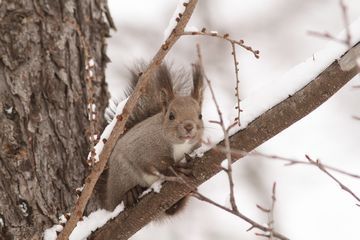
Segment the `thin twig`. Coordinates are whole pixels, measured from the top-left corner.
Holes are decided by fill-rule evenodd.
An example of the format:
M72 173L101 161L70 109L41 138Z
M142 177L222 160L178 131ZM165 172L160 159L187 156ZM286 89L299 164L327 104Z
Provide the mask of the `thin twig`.
M273 240L275 236L274 235L274 211L276 199L276 182L274 182L272 187L271 206L269 209L263 207L257 204L256 206L262 211L266 213L268 216L268 223L267 223L269 230L268 229L269 234L257 233L255 234L258 236L262 236L268 238L269 240Z
M345 45L350 49L352 46L352 37L350 29L349 19L348 12L348 8L344 1L345 0L339 0L339 4L341 11L346 35L345 39L340 39L335 37L329 33L328 32L322 33L321 33L314 31L307 32L311 35L328 39ZM354 60L356 64L357 70L360 74L360 56L355 56Z
M269 215L268 226L271 230L270 231L270 235L269 239L272 240L274 237L274 232L273 234L274 228L274 213L276 198L276 182L273 183L272 194L272 202L270 211Z
M351 39L352 39L350 30L349 25L349 21L348 10L346 5L343 0L340 0L339 3L341 8L343 19L345 29L346 33L346 41L345 39L346 45L350 48L351 46Z
M287 240L290 239L281 234L275 231L269 227L264 226L256 222L243 214L237 210L232 209L224 206L214 201L202 194L196 190L196 186L193 186L190 184L180 175L172 168L170 168L170 169L175 176L180 179L183 184L187 187L193 191L190 194L190 196L197 198L197 199L208 203L219 208L236 216L240 218L245 221L251 225L249 229L246 231L249 231L253 229L258 229L264 232L272 232L273 236L279 239L283 240ZM273 190L273 197L275 193L274 187Z
M319 32L310 30L306 32L308 33L308 34L313 36L326 39L331 40L337 42L341 44L348 45L347 40L340 39L327 32Z
M249 153L244 151L232 149L231 152L235 158L240 158L244 156L258 156L274 160L282 161L286 162L284 166L291 166L299 164L300 165L314 165L307 160L308 161L306 161L290 158L274 155L267 154L256 151L249 152ZM360 179L360 175L348 172L332 166L325 164L321 163L324 168L347 176L355 178ZM223 152L227 151L222 147L217 147L217 149Z
M355 205L360 206L360 199L357 195L341 182L330 173L329 173L321 162L317 159L316 161L311 159L307 154L306 156L307 160L312 164L316 166L322 171L335 181L341 188L343 190L347 192L355 198L355 199L359 202Z
M344 44L349 48L351 48L351 39L352 39L350 30L349 25L349 19L348 14L347 7L343 0L339 0L339 4L341 9L344 25L345 30L346 34L346 38L344 39L340 39L334 36L327 32L323 32L323 33L315 31L308 31L308 34L318 37L324 38L327 39Z
M239 63L237 59L236 50L235 44L231 42L232 52L233 57L235 74L236 78L235 89L235 95L237 100L237 104L235 108L236 108L237 112L237 118L234 120L238 123L239 127L241 125L240 118L240 114L241 110L240 105L240 93L239 89L240 85L239 74L239 69L238 67Z
M312 165L311 163L307 161L304 161L288 158L275 155L269 155L262 153L254 151L255 152L250 153L250 155L256 155L264 157L269 158L276 160L284 161L289 162L284 165L288 166L295 165L295 164ZM328 170L334 171L347 176L360 179L360 175L348 172L332 166L326 164L322 164L322 166Z
M226 172L228 176L230 191L230 201L232 208L233 211L238 212L238 210L235 199L234 192L234 185L232 173L232 160L230 144L229 137L229 130L231 126L227 129L225 127L221 110L215 96L211 83L211 81L209 80L204 72L202 62L202 58L199 44L197 44L197 50L199 61L203 75L206 80L211 93L212 99L216 107L219 118L219 122L218 123L221 127L224 135L224 139L226 152L225 151L226 157L228 162Z
M240 212L238 210L237 212L231 209L221 205L210 199L200 193L196 191L196 192L191 193L190 195L202 201L206 202L232 214L240 218L245 221L251 225L249 229L246 231L249 231L253 229L258 229L266 233L272 231L273 237L284 240L288 239L290 239L285 236L277 232L270 228L260 224L251 219Z
M258 50L253 49L251 46L248 46L244 44L244 40L237 40L239 41L230 38L229 35L229 34L220 35L216 32L212 31L213 32L208 32L207 33L206 28L203 28L201 32L199 31L185 31L181 33L176 33L180 36L181 35L195 35L208 36L222 39L227 41L231 43L232 44L237 45L253 53L253 55L257 58L259 58L259 55L260 51Z

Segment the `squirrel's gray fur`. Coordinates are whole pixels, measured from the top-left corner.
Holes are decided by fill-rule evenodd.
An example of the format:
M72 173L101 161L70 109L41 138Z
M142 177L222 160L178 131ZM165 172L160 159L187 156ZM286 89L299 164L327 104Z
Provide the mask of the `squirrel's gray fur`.
M136 202L140 187L149 187L152 183L168 174L169 167L175 165L188 153L200 146L203 132L203 122L201 118L201 107L203 95L203 79L201 67L197 64L193 65L192 81L183 74L174 75L166 64L162 64L151 78L141 96L126 125L127 131L123 137L118 140L110 157L106 183L105 209L112 210L123 200L127 206ZM141 72L141 67L132 72L132 79L129 94L131 93L139 78L137 72ZM191 92L189 90L189 85L193 85Z

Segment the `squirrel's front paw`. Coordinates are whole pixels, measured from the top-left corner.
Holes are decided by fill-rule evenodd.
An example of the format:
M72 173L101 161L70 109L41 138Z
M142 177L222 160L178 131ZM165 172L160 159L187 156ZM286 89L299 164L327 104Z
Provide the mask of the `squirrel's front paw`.
M185 154L185 162L181 161L176 163L173 167L175 171L183 174L187 176L193 176L193 171L194 159L190 156L191 155Z

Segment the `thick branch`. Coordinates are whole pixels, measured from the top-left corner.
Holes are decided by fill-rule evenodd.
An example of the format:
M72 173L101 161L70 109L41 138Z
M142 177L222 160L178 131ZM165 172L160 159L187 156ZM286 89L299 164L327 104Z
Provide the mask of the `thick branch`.
M354 67L348 71L343 71L340 67L338 61L334 61L331 65L305 87L272 108L253 121L247 128L242 130L230 137L231 147L237 149L247 152L251 151L280 132L293 124L314 110L333 95L350 80L356 75L356 68ZM164 185L160 193L147 195L133 208L128 209L123 212L116 218L109 222L92 236L92 239L127 239L191 191L188 187L182 184L167 181ZM220 163L226 158L224 154L219 151L212 149L205 153L203 157L195 161L194 170L194 177L186 179L190 185L198 186L222 170ZM218 146L224 146L224 142L220 142ZM360 47L359 43L351 49Z

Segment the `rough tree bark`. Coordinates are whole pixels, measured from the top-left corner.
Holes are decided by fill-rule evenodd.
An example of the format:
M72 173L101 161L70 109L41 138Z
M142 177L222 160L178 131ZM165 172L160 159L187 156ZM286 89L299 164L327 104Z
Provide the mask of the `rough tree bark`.
M86 134L89 123L87 112L87 98L86 83L84 79L84 51L83 40L87 43L89 52L96 64L95 68L96 80L94 87L98 112L103 112L108 98L104 76L104 71L107 60L105 39L109 34L109 25L112 26L112 20L108 19L109 24L104 20L103 13L109 18L105 0L60 0L56 1L2 0L0 4L0 148L0 239L41 239L43 230L57 221L57 213L64 213L72 207L75 201L75 188L81 186L84 178L87 174L86 165L89 143ZM99 124L103 124L103 118L99 116Z

